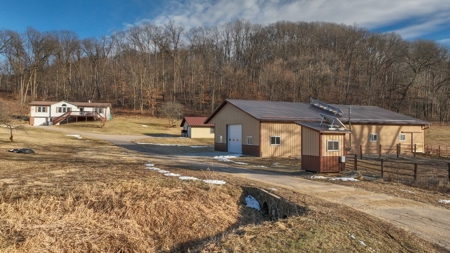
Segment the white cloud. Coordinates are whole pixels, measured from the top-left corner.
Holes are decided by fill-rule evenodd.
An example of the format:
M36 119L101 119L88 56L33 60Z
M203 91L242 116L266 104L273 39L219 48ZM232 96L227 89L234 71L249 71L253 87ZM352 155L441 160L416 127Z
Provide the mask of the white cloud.
M366 0L362 1L352 0L248 0L196 0L188 1L175 0L168 2L166 9L157 17L151 21L159 25L166 24L171 20L188 30L193 27L219 25L243 18L253 23L268 24L283 20L296 22L297 21L316 22L314 21L332 22L340 24L356 25L369 29L379 29L390 26L395 27L391 30L400 34L405 38L413 38L421 36L450 23L450 1L436 0ZM396 27L396 23L401 23L401 27Z
M450 38L446 39L438 40L437 42L441 44L449 45L449 49L450 47Z

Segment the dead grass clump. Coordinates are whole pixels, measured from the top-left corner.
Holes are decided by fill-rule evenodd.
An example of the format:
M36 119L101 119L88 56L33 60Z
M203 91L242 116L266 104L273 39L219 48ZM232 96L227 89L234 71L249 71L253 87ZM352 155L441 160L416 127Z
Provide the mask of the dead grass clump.
M235 195L239 195L240 188L225 186L211 187L206 190L197 187L197 183L166 179L162 180L153 178L152 180L136 181L137 180L105 184L100 183L80 186L62 196L47 195L0 203L0 250L10 252L32 251L37 252L45 251L96 252L154 252L169 251L175 248L184 251L197 245L206 238L210 238L222 233L238 223L241 216L242 206L237 203L236 198L229 195L230 190ZM176 181L176 187L166 185L167 181Z
M450 184L441 178L435 177L429 177L431 178L426 178L420 179L409 184L411 186L417 188L426 189L424 190L434 191L442 193L450 193Z

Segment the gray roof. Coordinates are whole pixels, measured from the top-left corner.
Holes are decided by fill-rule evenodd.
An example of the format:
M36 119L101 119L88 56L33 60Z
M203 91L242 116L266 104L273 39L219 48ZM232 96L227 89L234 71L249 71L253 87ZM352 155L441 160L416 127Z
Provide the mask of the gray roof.
M323 125L319 125L321 124L317 122L295 122L298 124L302 126L304 126L320 132L321 133L334 133L332 134L339 133L343 133L341 134L347 133L351 133L351 131L347 129L331 129L327 126Z
M50 106L57 103L61 102L65 102L76 106L79 107L111 107L111 103L100 103L82 102L77 102L59 101L33 101L28 104L30 106Z
M267 101L249 100L227 99L216 110L205 122L206 124L210 120L220 111L223 106L228 103L243 111L259 121L292 122L298 121L303 122L316 122L322 120L321 113L334 116L338 118L344 123L349 123L348 108L351 107L351 122L357 124L357 123L366 124L389 124L412 125L429 125L432 123L418 119L374 106L337 105L331 104L340 109L344 115L335 115L331 112L325 110L314 106L308 103L292 102L279 102Z

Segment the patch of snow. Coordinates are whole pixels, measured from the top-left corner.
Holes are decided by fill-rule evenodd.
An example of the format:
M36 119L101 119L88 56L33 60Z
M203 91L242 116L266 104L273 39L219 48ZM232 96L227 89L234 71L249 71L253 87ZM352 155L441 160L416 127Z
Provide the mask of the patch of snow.
M261 209L260 210L260 205L259 203L253 196L249 195L245 198L246 204L246 206L252 208L256 209L260 211Z
M214 184L221 185L226 184L226 182L222 180L203 180L203 182L210 184Z
M69 135L65 135L69 137L74 137L78 139L82 139L82 137L80 135L76 134L67 134Z
M198 178L189 176L180 176L179 179L182 180L200 180Z
M273 191L277 191L277 189L273 188L269 188L269 190Z
M234 162L235 164L246 165L249 163L241 162Z
M154 167L147 167L146 169L152 170L160 173L170 173L170 171L164 170Z
M414 192L407 190L400 189L400 191L406 192L412 194L416 194Z
M190 148L204 148L209 146L190 146Z
M254 165L256 166L252 166L255 167L266 168L266 166L260 165Z
M350 181L359 181L358 179L346 177L337 177L333 178L329 178L329 180L335 180Z
M156 171L160 171L160 169L155 167L147 167L145 168L151 170Z
M154 164L148 163L149 164L145 164L145 166L150 167L154 167Z
M351 239L355 239L355 236L351 234L350 237Z
M363 241L359 241L360 244L364 246L366 246L366 245Z
M181 174L171 173L167 173L165 174L164 175L164 176L179 177L180 175Z
M213 158L218 160L220 161L229 162L233 162L229 159L236 158L242 156L242 154L239 154L235 155L228 155L214 156Z
M450 200L438 200L439 203L448 204L450 204Z
M149 127L146 125L142 125L142 127Z
M314 179L329 179L327 177L321 176L312 176L309 178Z

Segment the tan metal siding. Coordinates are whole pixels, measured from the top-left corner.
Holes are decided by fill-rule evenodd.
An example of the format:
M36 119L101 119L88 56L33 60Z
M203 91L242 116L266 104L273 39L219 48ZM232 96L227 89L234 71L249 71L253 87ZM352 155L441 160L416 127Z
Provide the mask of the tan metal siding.
M301 126L293 123L261 123L261 157L301 157ZM270 136L281 136L281 145L270 145Z
M379 144L385 154L389 149L390 153L396 153L396 144L399 143L398 137L400 133L405 132L406 136L406 141L401 143L407 144L411 144L411 133L407 132L414 132L414 143L417 144L417 152L423 152L425 139L424 132L421 128L421 126L411 126L389 125L352 125L352 133L351 140L352 144L351 147L353 152L359 154L360 144L362 147L363 154L372 153L378 153ZM378 134L378 142L370 142L369 137L370 133L374 133Z
M312 156L319 156L319 138L320 134L319 132L303 126L302 131L302 139L303 137L302 145L303 155Z
M322 150L322 156L344 156L345 154L345 146L344 139L345 135L343 134L337 135L339 134L322 134L321 142L322 142L321 148ZM340 143L340 147L339 151L327 151L327 141L330 140L338 140Z
M191 127L191 138L214 138L214 133L211 133L211 131L210 127Z
M259 121L234 106L230 104L226 104L209 122L210 123L215 124L215 143L226 143L227 139L227 125L236 124L242 124L242 135L243 144L246 145L246 136L253 136L253 146L259 146L259 132L260 128ZM219 136L222 136L222 142L219 142ZM221 147L221 145L215 145Z

